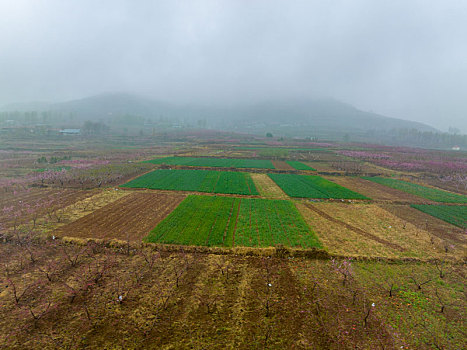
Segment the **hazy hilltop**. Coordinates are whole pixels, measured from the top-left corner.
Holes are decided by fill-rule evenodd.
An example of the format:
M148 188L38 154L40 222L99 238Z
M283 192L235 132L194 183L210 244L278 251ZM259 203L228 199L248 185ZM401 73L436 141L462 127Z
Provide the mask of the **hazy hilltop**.
M264 128L273 128L273 132L275 127L280 126L282 133L291 135L304 132L309 134L326 132L329 137L333 134L363 132L371 130L416 129L420 131L426 131L437 132L434 128L422 123L393 118L359 110L353 106L330 98L299 100L285 100L269 101L255 104L225 105L184 105L164 102L141 96L123 93L113 93L93 96L55 104L35 103L9 105L2 108L3 111L54 111L74 115L75 120L92 120L96 119L111 124L114 117L133 116L153 120L163 119L170 120L182 120L194 123L202 119L204 126L226 130L243 131L250 130L254 132L262 133ZM293 128L300 127L299 131Z

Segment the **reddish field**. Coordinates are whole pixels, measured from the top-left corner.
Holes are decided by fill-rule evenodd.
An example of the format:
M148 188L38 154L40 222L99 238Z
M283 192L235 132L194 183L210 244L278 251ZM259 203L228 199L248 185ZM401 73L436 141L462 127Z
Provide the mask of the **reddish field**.
M49 211L63 208L76 202L95 195L98 191L86 191L70 189L40 188L31 188L26 191L20 191L15 194L11 192L3 192L0 197L0 222L5 223L12 227L13 221L12 213L18 213L18 218L17 223L25 223L29 221L34 217L44 216ZM13 207L11 212L5 209Z
M273 160L275 161L272 161L273 165L274 165L275 169L282 170L295 170L294 168L284 161L277 160Z
M119 199L104 207L69 224L62 226L55 231L57 236L70 236L86 238L113 238L115 239L136 241L140 240L175 208L185 197L184 195L174 194L136 192L132 194Z

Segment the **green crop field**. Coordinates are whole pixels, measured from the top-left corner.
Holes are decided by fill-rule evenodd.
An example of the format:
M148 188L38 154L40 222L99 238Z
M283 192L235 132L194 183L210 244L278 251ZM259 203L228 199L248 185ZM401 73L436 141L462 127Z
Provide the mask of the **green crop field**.
M185 157L167 157L163 158L159 158L147 161L147 163L157 164L178 165L190 166L213 167L222 167L245 168L255 168L274 169L273 163L269 160L245 159L221 158L207 158Z
M438 189L423 186L400 180L380 177L363 177L364 179L387 186L396 189L430 200L435 202L454 203L467 203L467 196L462 195L448 192Z
M459 227L467 229L467 206L461 206L439 205L411 205L412 207L417 209L423 212L447 222Z
M311 170L315 171L317 170L301 162L297 161L287 161L285 162L294 168L294 169L299 170Z
M327 199L331 198L340 199L370 199L362 195L321 177L314 175L304 176L306 175L286 174L267 174L286 194L292 197L305 198L318 198Z
M272 148L269 146L255 146L257 147L251 146L238 146L234 149L241 150L254 150L265 149L286 150L292 152L309 152L316 151L323 152L327 152L330 150L323 148L300 148L284 147L280 148L278 147Z
M259 195L255 186L249 174L241 172L230 172L202 170L179 170L159 169L143 175L121 186L131 188L141 188L189 191L231 194L254 195Z
M190 195L165 219L146 237L145 241L158 243L192 245L219 246L232 247L236 246L267 247L282 244L286 246L308 248L321 246L317 238L307 225L292 202L281 200L274 200Z

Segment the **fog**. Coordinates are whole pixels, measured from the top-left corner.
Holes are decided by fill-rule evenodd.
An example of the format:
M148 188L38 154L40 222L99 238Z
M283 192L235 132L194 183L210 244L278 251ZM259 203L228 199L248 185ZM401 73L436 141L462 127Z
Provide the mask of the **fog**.
M256 1L124 1L0 0L0 105L16 102L43 101L58 102L105 92L126 91L177 103L220 104L241 104L274 99L306 98L326 96L352 104L361 109L399 118L423 122L443 130L453 125L467 134L467 1L396 1L331 1Z

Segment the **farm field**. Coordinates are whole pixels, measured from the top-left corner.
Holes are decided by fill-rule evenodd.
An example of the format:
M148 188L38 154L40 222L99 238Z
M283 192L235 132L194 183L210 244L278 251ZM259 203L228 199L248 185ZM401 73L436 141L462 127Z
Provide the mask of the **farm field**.
M321 246L316 237L303 220L294 205L290 201L241 198L219 197L207 197L192 195L186 198L179 206L146 237L144 241L159 243L190 245L221 246L230 247L242 246L251 247L269 247L281 244L286 246L308 248Z
M334 173L339 172L341 171L337 171L329 162L319 160L315 160L311 162L308 163L312 165L313 169L314 168L319 172L332 172Z
M60 227L53 232L57 236L68 236L86 238L113 239L136 241L140 241L143 237L172 211L185 197L184 195L160 193L150 193L136 192L125 196L93 212L70 223Z
M186 157L167 157L165 158L159 158L147 161L147 163L158 164L176 165L193 166L205 167L240 168L255 168L274 169L273 163L269 160L245 159L221 158L208 158Z
M289 199L289 198L275 182L266 174L252 173L251 176L254 182L257 189L262 197L270 199Z
M446 173L410 171L383 167L385 158L350 159L336 153L343 147L360 152L368 145L335 143L329 152L293 151L292 147L307 147L304 141L254 136L221 135L201 130L187 136L186 130L175 130L173 142L170 134L152 135L149 129L140 137L118 137L108 150L103 136L64 137L35 150L37 135L26 130L24 143L10 145L0 156L9 167L0 167L0 346L6 349L216 349L465 349L466 309L465 290L467 239L465 232L465 204L440 203L351 174L367 174L381 177L406 176L418 181L432 181L462 191L462 178ZM256 150L238 150L236 146L273 141L262 154L281 159L270 161L275 169L198 170L189 166L157 166L139 161L159 156L176 155L180 158L207 157L258 157ZM385 148L372 152L401 161L425 157L430 163L433 151ZM54 166L37 159L71 156L71 170L41 173L32 170ZM290 165L297 161L321 170L320 176L302 176ZM439 159L462 158L460 153L440 151ZM322 197L291 197L284 190L295 191ZM368 200L339 200L355 194ZM137 189L118 187L128 179ZM150 190L151 182L165 189ZM273 179L274 175L282 181L283 190Z
M464 274L460 266L449 267L448 273L442 279L434 264L390 264L372 261L342 261L270 258L207 254L165 253L132 247L131 254L120 254L106 247L83 247L58 244L33 246L40 259L34 264L27 264L21 271L18 263L22 257L18 245L0 245L0 262L3 266L16 267L10 274L8 284L22 290L29 287L18 307L9 289L0 293L0 345L4 348L34 349L39 343L43 349L62 347L68 348L181 349L190 348L207 349L215 347L246 349L256 348L279 349L302 348L302 344L311 344L316 348L341 349L343 342L353 348L370 349L429 349L434 342L446 349L464 349L467 344L464 336L466 304L462 284ZM52 281L42 282L49 265L55 267ZM26 312L31 308L42 316L37 322ZM376 304L367 318L365 312L371 303ZM76 258L71 266L64 253ZM414 328L413 322L422 322L426 327ZM411 278L420 283L427 281L419 290ZM346 278L345 271L352 271L350 277ZM342 328L353 330L347 334Z
M323 152L329 151L328 149L324 148L300 148L296 147L276 148L265 145L260 145L256 146L239 146L235 147L236 149L243 150L249 150L268 149L279 150L300 151L305 151L310 152L314 151Z
M214 193L231 194L252 195L259 195L253 181L248 173L204 170L192 170L180 169L176 170L164 169L159 169L143 175L121 186L124 188L139 188L201 192Z
M66 207L82 200L93 196L98 193L96 190L85 191L70 189L65 189L47 188L43 189L35 188L29 188L28 190L17 193L14 191L2 193L0 197L0 222L8 226L16 224L24 224L33 219L62 210Z
M286 194L292 197L305 198L332 199L332 198L339 199L370 199L358 193L357 193L319 176L313 175L308 176L292 174L267 174Z
M357 256L380 256L394 258L398 257L439 258L446 257L446 253L443 240L434 236L428 231L402 219L374 204L358 204L328 203L302 203L298 207L306 220L314 229L324 247L330 252L338 254ZM466 246L461 243L456 243L449 251L447 255L461 257Z
M275 169L282 170L295 170L294 168L285 161L281 160L272 160L272 162L274 166Z
M433 216L423 212L408 205L400 205L389 203L380 203L378 206L404 220L411 223L420 229L427 231L433 236L439 238L449 245L467 244L467 238L463 229L446 222Z
M310 170L315 171L317 170L301 162L297 161L287 161L287 165L288 164L294 168L294 169L299 170Z
M400 180L387 178L377 177L364 177L364 179L371 181L418 196L435 202L454 203L467 203L467 196L457 194L434 188L427 187L412 183Z
M425 203L427 200L412 194L377 183L354 176L322 176L327 179L351 190L362 194L370 198L375 201L405 203L410 204Z
M467 229L467 206L440 205L412 205L412 207L442 220L459 227Z

